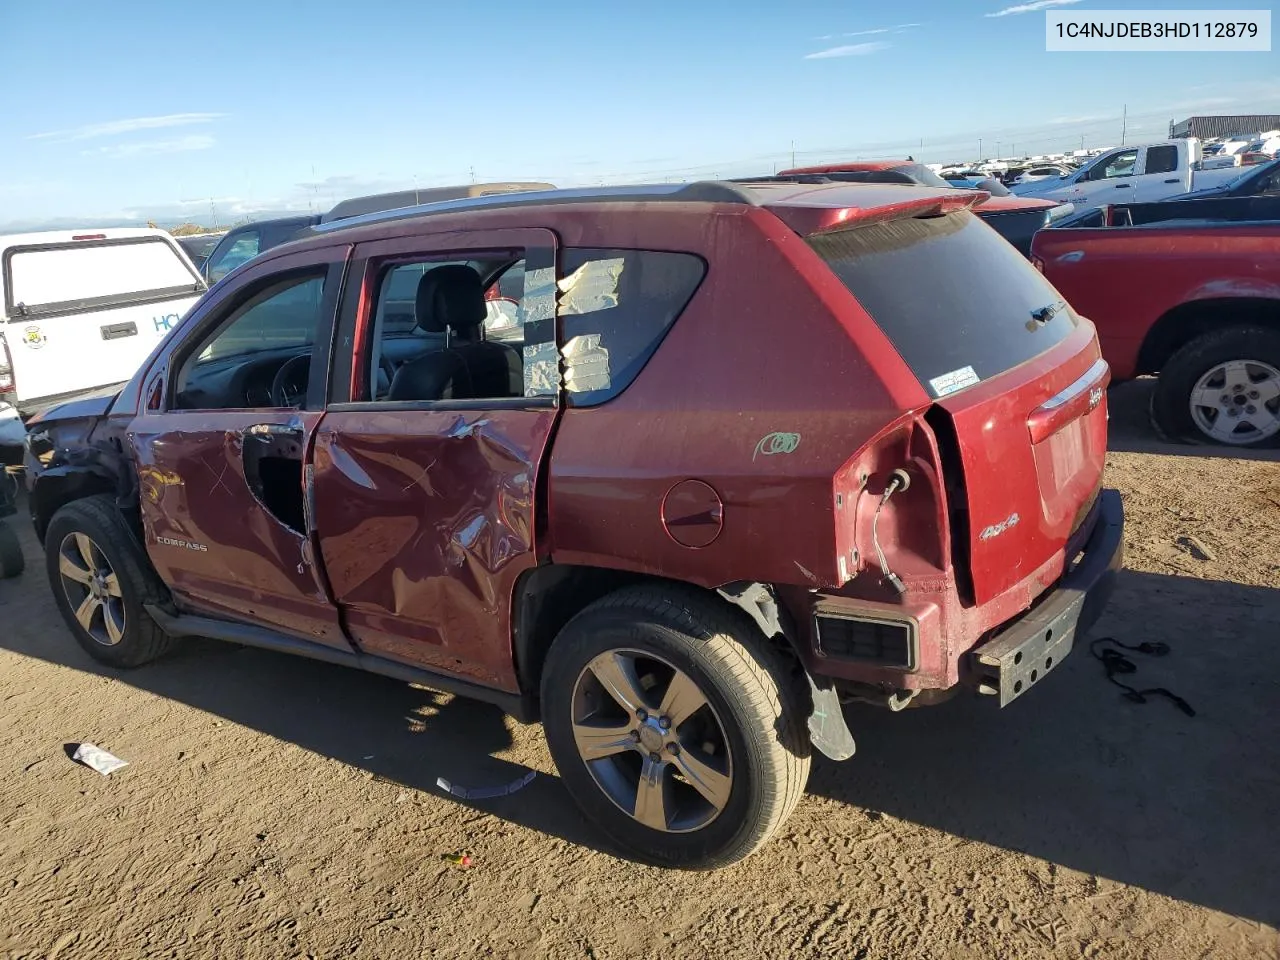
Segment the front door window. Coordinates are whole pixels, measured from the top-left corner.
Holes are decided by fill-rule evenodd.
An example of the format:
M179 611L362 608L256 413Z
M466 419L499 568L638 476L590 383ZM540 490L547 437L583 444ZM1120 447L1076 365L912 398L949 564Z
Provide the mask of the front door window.
M1138 149L1117 152L1099 163L1092 169L1088 178L1090 180L1099 180L1133 176L1137 161Z
M260 290L191 349L175 380L174 408L190 410L216 410L273 407L300 407L309 382L310 356L321 315L325 283L324 276L303 274L277 281Z

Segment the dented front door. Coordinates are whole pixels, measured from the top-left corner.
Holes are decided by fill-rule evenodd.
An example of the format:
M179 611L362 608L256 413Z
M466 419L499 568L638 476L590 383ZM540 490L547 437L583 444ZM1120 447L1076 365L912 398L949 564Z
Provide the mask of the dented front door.
M290 508L277 503L275 511L266 504L263 484L280 482L264 464L300 461L322 415L319 411L261 410L202 414L198 425L184 412L140 418L134 422L133 443L137 456L146 542L152 562L175 595L191 610L277 628L304 638L349 649L318 574L308 536L295 526ZM300 482L297 493L300 514L303 492Z
M350 651L336 611L327 593L309 529L305 482L307 457L323 412L325 382L311 383L304 398L290 393L257 395L252 385L235 395L190 388L192 383L271 384L285 363L325 370L342 271L341 249L296 255L247 273L216 294L219 301L195 314L178 343L156 363L157 374L147 381L145 408L131 424L129 434L137 465L145 544L152 563L185 612L245 622ZM235 328L255 306L264 310L261 330L251 326L237 337ZM225 335L229 345L224 358L214 348ZM290 334L307 329L297 346L289 346ZM210 373L188 373L201 363L212 365ZM272 297L285 275L285 288Z

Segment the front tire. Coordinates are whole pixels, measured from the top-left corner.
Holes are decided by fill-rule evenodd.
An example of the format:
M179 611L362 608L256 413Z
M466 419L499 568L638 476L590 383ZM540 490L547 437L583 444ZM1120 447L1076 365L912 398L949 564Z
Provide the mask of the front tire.
M1229 327L1200 336L1178 350L1161 369L1150 411L1158 434L1176 440L1251 448L1280 446L1280 332L1264 327Z
M115 667L135 667L154 660L167 651L172 641L145 611L143 605L158 602L164 589L152 571L143 565L129 541L131 535L111 496L97 495L68 503L55 513L45 535L46 567L56 604L78 643L96 660Z
M689 869L715 869L741 860L761 846L786 820L803 794L810 766L810 748L794 682L782 656L766 642L746 617L692 591L644 587L618 591L587 607L562 630L549 652L542 680L542 715L550 750L563 780L580 808L632 857L651 864Z
M16 577L22 573L25 566L25 562L20 542L17 535L4 521L0 519L0 579Z

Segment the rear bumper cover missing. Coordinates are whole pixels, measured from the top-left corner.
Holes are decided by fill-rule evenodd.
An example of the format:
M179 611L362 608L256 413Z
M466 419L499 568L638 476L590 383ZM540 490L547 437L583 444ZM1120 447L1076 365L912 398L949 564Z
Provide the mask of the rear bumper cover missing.
M1098 519L1078 561L1054 589L1030 611L971 652L972 674L981 692L999 696L999 704L1003 707L1024 693L1058 665L1072 650L1076 637L1088 631L1100 616L1113 590L1116 572L1123 562L1123 506L1118 490L1104 490L1100 497Z

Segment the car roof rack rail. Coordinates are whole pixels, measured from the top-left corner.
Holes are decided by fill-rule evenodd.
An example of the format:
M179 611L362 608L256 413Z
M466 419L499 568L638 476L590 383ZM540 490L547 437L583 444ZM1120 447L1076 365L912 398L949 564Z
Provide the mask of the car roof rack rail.
M350 217L319 224L311 229L311 235L317 235L351 227L460 211L496 209L529 205L547 205L596 202L693 202L759 205L759 199L742 186L730 181L696 181L690 183L610 186L504 193L415 205Z

